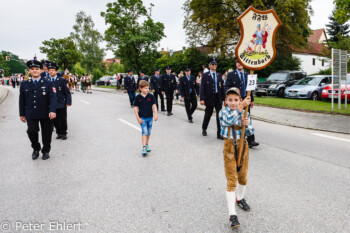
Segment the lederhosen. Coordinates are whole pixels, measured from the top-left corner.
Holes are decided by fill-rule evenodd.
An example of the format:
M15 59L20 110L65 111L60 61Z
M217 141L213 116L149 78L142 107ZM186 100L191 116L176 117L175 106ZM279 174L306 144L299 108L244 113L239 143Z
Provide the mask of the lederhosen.
M68 81L69 87L70 88L74 86L74 78L73 77L69 77L69 83Z
M228 129L228 138L224 138L224 146L223 151L224 161L225 173L227 180L227 191L231 191L231 192L235 191L237 184L237 180L240 185L247 185L247 178L249 158L249 147L246 139L244 139L244 146L242 154L241 163L241 169L239 173L237 173L237 162L241 139L236 140L236 134L235 130L240 130L243 128L235 124L235 127L229 126ZM233 129L233 139L230 138L231 129Z
M81 79L82 87L86 87L86 77L82 77Z
M86 84L87 88L89 86L91 86L91 79L92 78L88 77L86 79Z

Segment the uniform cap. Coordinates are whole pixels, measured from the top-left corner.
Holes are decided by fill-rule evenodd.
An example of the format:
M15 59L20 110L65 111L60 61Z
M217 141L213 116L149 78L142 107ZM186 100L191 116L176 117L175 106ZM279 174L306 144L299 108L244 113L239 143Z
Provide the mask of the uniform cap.
M58 67L56 63L55 62L51 62L47 64L47 68L50 69L55 69L57 72L58 68Z
M191 68L190 67L186 67L185 71L191 71Z
M216 65L217 63L217 61L215 57L213 58L209 61L209 64Z
M42 63L36 60L30 60L26 63L29 68L36 67L40 68L41 70L43 67Z
M168 65L166 68L166 70L171 70L171 67Z

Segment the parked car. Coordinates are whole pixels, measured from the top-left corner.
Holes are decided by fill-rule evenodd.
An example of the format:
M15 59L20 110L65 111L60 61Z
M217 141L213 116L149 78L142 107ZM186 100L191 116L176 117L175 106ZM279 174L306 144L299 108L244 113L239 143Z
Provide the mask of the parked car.
M306 76L308 77L302 79L296 83L292 86L285 89L285 98L294 98L305 99L320 100L322 95L322 91L327 85L331 83L331 75L317 75L313 76Z
M306 77L306 73L301 71L279 71L275 73L273 73L268 77L266 81L258 83L257 85L257 89L255 91L256 96L258 96L258 97L263 95L268 96L273 96L284 97L284 93L285 89L286 88L293 85L298 81Z
M347 74L347 89L345 92L345 87L346 81L344 80L341 81L341 99L344 100L345 100L345 95L347 95L347 99L349 102L350 98L350 74ZM325 101L330 101L332 97L332 84L330 84L323 89L322 94L322 100ZM339 89L334 89L333 91L334 95L334 99L338 99Z
M102 85L109 86L110 84L110 80L113 78L109 76L105 76L103 77L102 77L95 82L95 85L98 86Z

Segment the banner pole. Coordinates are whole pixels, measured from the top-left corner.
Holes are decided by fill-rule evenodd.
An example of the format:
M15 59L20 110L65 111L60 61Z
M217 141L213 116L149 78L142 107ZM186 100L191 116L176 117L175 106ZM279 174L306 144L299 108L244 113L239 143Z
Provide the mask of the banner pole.
M245 130L246 126L244 124L242 127L242 132L240 140L239 151L237 161L237 166L238 170L237 171L239 172L241 164L241 160L243 149L245 138ZM245 109L245 110L244 118L242 118L242 122L247 116L248 112L248 107L250 106L246 106ZM250 90L247 92L247 96L249 96L251 95L251 91ZM254 73L254 71L252 70L250 70L250 75L253 75Z

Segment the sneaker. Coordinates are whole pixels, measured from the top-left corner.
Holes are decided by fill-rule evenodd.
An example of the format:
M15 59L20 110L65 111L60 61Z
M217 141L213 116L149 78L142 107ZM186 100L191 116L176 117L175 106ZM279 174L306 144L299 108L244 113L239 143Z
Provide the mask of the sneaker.
M250 210L250 206L247 204L245 199L244 198L239 201L238 200L236 201L238 206L244 210L245 211L249 212Z
M150 145L146 145L146 147L145 147L147 152L151 152L151 150L149 146Z
M145 156L147 155L147 152L146 147L143 147L142 150L142 155Z
M231 228L233 229L241 226L240 225L240 224L238 220L237 215L231 215L229 220L231 221Z

